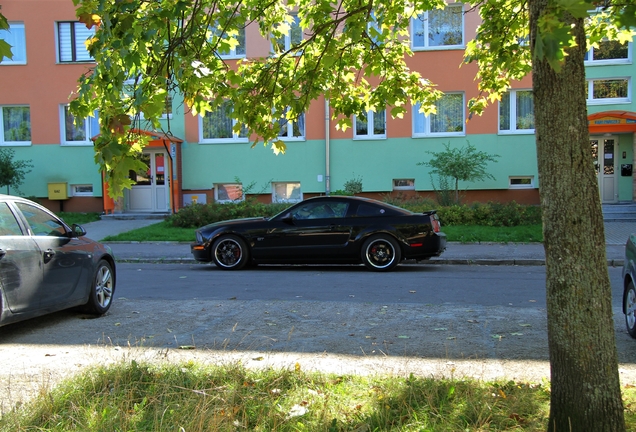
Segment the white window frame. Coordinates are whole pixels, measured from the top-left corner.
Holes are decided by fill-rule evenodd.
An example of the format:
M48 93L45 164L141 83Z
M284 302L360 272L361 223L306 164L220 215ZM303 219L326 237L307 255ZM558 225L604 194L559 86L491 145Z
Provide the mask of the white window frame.
M290 120L283 118L278 119L279 124L287 126L286 129L286 133L284 134L279 133L278 137L285 141L306 141L306 118L305 113L301 113L296 120ZM301 129L301 136L293 136L294 125L298 123L302 123L302 125L299 124L299 129Z
M290 50L292 46L292 44L296 45L302 42L303 38L302 30L300 27L300 19L297 14L292 14L293 22L289 24L290 28L288 32L283 37L283 43L284 47L282 52L286 52ZM292 36L294 28L299 28L300 30L300 39L296 41L297 40L292 40ZM275 49L275 39L272 35L270 43L271 47L271 53L278 53ZM297 55L301 55L298 52Z
M222 138L204 138L203 133L203 125L204 117L199 116L199 142L203 144L212 144L235 143L249 143L249 137L242 137L233 130L237 123L236 119L232 119L232 137ZM219 110L224 109L222 105L212 112L218 112ZM209 112L206 112L206 117Z
M99 128L98 115L97 111L94 112L94 116L87 118L83 120L83 127L85 138L85 140L81 140L75 141L66 139L66 119L68 104L60 104L60 143L64 146L92 146L93 143L91 138L100 132Z
M509 115L510 129L501 129L501 101L499 101L498 112L498 133L502 135L507 134L534 134L536 128L528 129L517 129L517 115L516 92L528 92L532 93L532 89L510 89L508 92L510 96L510 111Z
M386 110L382 110L379 112L384 112L384 133L380 134L375 134L373 126L374 124L374 118L377 113L373 111L368 111L366 116L367 130L367 134L359 135L357 131L357 126L358 118L354 114L353 128L354 140L372 140L387 139Z
M95 62L94 58L91 57L89 52L85 45L86 40L95 34L95 28L87 29L85 24L77 21L58 21L56 24L56 34L57 62L61 64L65 64L86 63ZM63 48L70 49L71 55L71 59L63 58L62 51L63 46L61 41L62 36L60 26L62 25L68 25L69 36L70 40L70 46Z
M72 196L81 196L90 197L94 196L94 189L92 184L78 184L76 185L71 185L71 192ZM78 190L81 188L90 188L90 191L86 191Z
M0 105L0 146L30 146L32 143L32 127L30 119L30 105ZM29 108L29 127L31 136L31 140L27 141L4 141L4 108L9 108L11 107L25 107Z
M301 182L272 182L272 203L294 203L299 202L303 200L303 195L301 186ZM285 198L280 198L277 192L277 187L285 187ZM299 190L298 191L298 197L290 197L290 194L293 195L295 189ZM291 186L293 189L290 191ZM296 186L297 184L297 188L294 188Z
M247 50L246 47L247 43L246 32L245 27L238 29L239 35L232 38L238 39L239 43L235 48L230 49L229 53L225 54L218 52L219 57L223 59L238 59L245 58ZM209 40L211 41L214 36L219 36L220 29L218 27L212 28L211 26L210 30L212 34ZM237 47L242 47L243 53L237 53L236 50ZM220 36L230 39L231 37L225 33ZM240 39L241 35L243 40L243 44L240 43Z
M461 107L462 107L461 131L447 132L431 132L431 118L440 114L437 113L427 115L419 112L420 105L419 103L413 106L412 136L415 138L419 137L442 136L465 136L465 115L466 115L464 107L466 106L465 101L465 96L464 92L447 92L441 97L443 98L448 95L455 95L460 94L462 97ZM419 131L415 129L418 125L418 119L421 119L421 123L423 126L423 130ZM434 103L439 108L438 103L442 100L440 99Z
M534 181L534 176L510 176L509 179L509 189L533 189L535 188ZM513 184L514 179L515 180L530 180L530 184Z
M9 65L23 65L27 64L26 41L26 34L24 22L9 22L9 30L0 30L0 39L4 40L11 45L11 49L13 60L3 56L0 63L0 66Z
M587 96L587 105L604 105L608 104L631 103L632 89L632 82L631 77L610 77L608 78L596 78L587 80L588 91ZM621 98L603 98L595 99L593 98L594 92L594 83L597 81L612 81L610 80L623 81L627 81L627 97Z
M228 203L241 202L245 200L245 195L243 189L243 185L240 183L214 183L214 198L215 202L220 203ZM241 192L241 197L235 200L229 199L219 199L219 187L227 187L225 186L239 187Z
M415 179L409 178L402 178L400 179L393 179L392 182L393 187L391 188L394 190L415 190ZM402 185L398 184L401 182L406 182L407 184L406 185L402 184Z
M628 42L628 53L627 58L608 59L596 60L594 58L594 47L590 47L587 53L587 58L584 62L585 66L600 66L604 65L627 64L632 64L632 42ZM608 41L601 41L604 42L610 42Z
M429 14L434 13L441 13L442 9L438 9L427 11L422 14L411 19L411 47L413 51L432 50L436 50L463 49L465 45L465 26L463 8L463 4L459 3L460 4L447 4L445 8L457 8L461 9L460 15L461 17L461 44L445 45L430 45L428 37ZM424 38L423 45L416 45L415 34L420 31L420 22L421 24L421 32L425 35ZM419 18L423 15L423 18Z

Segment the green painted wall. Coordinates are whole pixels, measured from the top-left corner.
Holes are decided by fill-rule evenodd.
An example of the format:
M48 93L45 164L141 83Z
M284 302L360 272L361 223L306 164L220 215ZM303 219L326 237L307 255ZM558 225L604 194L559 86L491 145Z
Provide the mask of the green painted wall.
M26 147L9 147L15 151L14 160L30 160L33 167L30 173L26 175L25 180L19 189L23 196L48 197L48 183L67 182L69 186L73 184L93 184L94 196L102 196L102 190L101 175L94 161L94 150L92 146L63 146L56 145L34 145ZM6 192L5 188L2 193Z
M473 135L469 137L439 138L406 138L382 140L332 140L330 147L331 191L341 189L346 181L356 178L362 178L364 192L391 191L393 179L414 178L417 190L433 190L428 169L416 163L432 158L427 152L438 152L444 149L443 145L450 142L452 146L465 146L468 140L481 151L500 155L499 162L490 164L489 170L497 179L467 185L462 183L461 188L478 189L508 189L509 176L533 176L537 181L534 135ZM300 181L304 193L325 193L325 141L308 141L304 142L289 142L286 154L275 156L271 150L259 144L254 149L248 144L183 144L183 188L192 190L211 189L214 183L234 182L237 177L245 185L256 181L254 192L271 192L269 181ZM323 182L318 181L318 175L323 175Z

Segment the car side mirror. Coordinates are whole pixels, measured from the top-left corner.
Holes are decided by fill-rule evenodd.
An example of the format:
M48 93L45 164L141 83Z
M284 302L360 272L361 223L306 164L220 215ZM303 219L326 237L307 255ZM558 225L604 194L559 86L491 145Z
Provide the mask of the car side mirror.
M72 227L72 237L81 237L86 235L87 233L85 229L82 226L77 224L73 224Z
M286 214L280 219L284 222L288 224L293 225L294 223L294 219L291 213L291 212Z

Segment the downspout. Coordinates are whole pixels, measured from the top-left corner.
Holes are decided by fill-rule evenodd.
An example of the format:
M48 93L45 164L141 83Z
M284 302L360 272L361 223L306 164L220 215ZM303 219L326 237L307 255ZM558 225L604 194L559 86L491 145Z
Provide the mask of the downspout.
M328 197L330 194L330 137L329 133L330 129L330 111L329 102L328 98L325 98L325 193Z

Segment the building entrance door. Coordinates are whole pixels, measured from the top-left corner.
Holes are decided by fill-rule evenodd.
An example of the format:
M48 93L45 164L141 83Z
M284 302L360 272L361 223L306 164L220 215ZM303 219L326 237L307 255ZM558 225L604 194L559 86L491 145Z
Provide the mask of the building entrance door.
M165 151L161 150L144 150L140 158L148 168L130 172L130 178L134 183L129 193L129 203L128 207L130 211L159 212L165 212L169 211L168 187L167 156Z
M608 203L617 202L616 167L616 149L617 141L615 137L590 137L591 151L598 180L601 203Z

